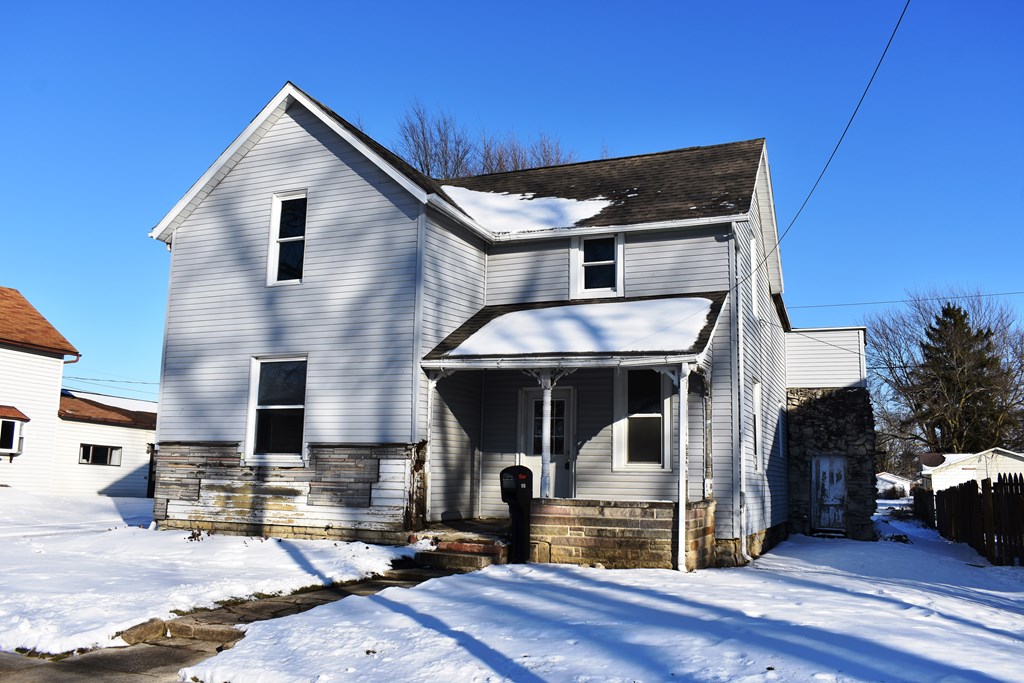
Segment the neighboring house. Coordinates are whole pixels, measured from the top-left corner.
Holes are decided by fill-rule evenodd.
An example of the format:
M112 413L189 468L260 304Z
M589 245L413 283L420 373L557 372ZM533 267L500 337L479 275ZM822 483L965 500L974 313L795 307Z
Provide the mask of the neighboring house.
M163 527L215 529L240 533L400 541L428 521L507 515L499 495L499 471L518 462L534 469L538 503L534 539L551 559L604 562L606 566L738 564L785 536L791 512L786 430L788 332L770 176L764 139L445 181L431 180L292 84L286 85L150 233L171 247L171 273L159 417L155 516ZM800 366L808 386L863 393L862 333L852 377L815 374L814 364ZM688 524L676 524L678 500L686 499ZM838 354L826 339L818 353ZM600 519L619 519L590 534Z
M876 489L879 495L894 488L902 489L904 497L910 495L911 487L913 482L909 479L887 472L876 473Z
M922 466L922 475L925 487L937 492L973 480L980 484L985 479L996 481L999 475L1017 474L1024 475L1024 454L996 447L978 453L966 454L945 454L941 462L931 466ZM933 458L930 462L936 462Z
M151 445L155 442L156 402L108 396L86 392L64 390L61 394L56 452L62 464L53 472L59 483L54 488L64 494L71 495L96 493L113 496L136 497L152 496L150 467L151 459ZM69 464L77 453L77 466Z
M17 290L0 287L0 484L35 492L59 495L100 494L123 496L146 496L149 477L149 444L155 440L156 403L61 390L65 362L75 362L81 355Z

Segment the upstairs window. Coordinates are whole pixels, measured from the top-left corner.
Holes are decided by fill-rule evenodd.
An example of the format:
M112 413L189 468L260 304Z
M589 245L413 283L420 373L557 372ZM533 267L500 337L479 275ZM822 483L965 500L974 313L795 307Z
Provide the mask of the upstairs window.
M275 194L273 199L272 214L272 235L268 265L268 284L300 282L303 272L304 249L307 206L306 191L293 192Z
M122 448L118 447L86 444L81 444L80 451L79 464L121 466L121 460Z
M622 234L608 236L577 238L572 246L572 261L571 286L574 298L591 298L623 295L623 259L624 243Z
M260 456L274 455L301 456L303 447L304 412L307 364L305 358L270 359L256 359L254 369L254 401L251 414L252 435L252 454Z

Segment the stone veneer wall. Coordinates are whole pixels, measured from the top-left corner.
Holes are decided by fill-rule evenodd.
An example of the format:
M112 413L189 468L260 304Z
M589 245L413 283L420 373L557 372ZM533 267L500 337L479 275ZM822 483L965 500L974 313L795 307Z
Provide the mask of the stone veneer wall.
M248 535L355 540L388 543L404 543L409 529L421 528L423 520L414 513L423 507L410 499L422 494L422 449L414 445L400 444L370 445L310 444L310 462L304 467L285 468L242 466L238 443L175 443L161 443L155 461L154 517L161 528L189 529Z
M787 408L790 514L790 532L807 534L811 532L812 459L815 454L837 453L846 455L846 483L847 505L845 515L847 537L860 540L874 540L871 517L875 509L875 439L873 413L867 388L790 388L788 392Z
M677 505L672 502L650 501L617 501L570 499L533 500L531 528L531 561L585 565L600 564L609 568L675 568ZM701 501L687 505L687 569L708 567L714 564L714 501Z

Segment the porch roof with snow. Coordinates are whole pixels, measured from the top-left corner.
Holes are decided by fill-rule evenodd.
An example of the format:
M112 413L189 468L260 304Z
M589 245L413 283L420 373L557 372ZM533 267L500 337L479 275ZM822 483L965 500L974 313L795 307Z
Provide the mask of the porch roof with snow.
M728 292L713 292L684 296L637 297L593 302L545 302L488 306L482 309L425 356L421 365L429 369L489 368L601 367L695 361L706 348Z

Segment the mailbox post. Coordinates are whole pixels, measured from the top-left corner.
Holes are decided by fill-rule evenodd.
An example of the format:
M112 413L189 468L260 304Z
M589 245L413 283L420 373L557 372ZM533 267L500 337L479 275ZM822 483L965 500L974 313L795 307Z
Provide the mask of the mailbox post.
M504 468L500 473L501 500L509 505L511 525L509 559L509 563L525 563L529 560L530 544L530 513L533 489L533 475L531 470L525 466L518 465Z

